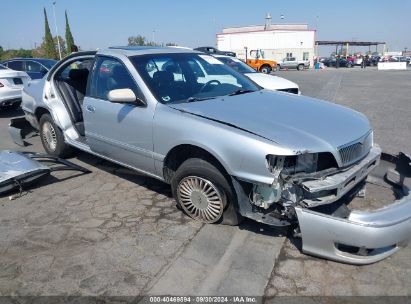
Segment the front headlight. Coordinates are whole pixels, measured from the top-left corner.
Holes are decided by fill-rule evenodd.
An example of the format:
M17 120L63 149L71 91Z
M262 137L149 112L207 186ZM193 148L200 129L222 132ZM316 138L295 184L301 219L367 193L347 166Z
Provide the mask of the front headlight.
M267 155L267 162L269 170L274 174L281 170L287 175L299 173L312 173L332 168L336 168L337 164L334 157L331 153L326 152L322 153L305 153L300 155L284 156Z
M293 156L287 156L285 161L284 166L285 173L290 174L300 173L303 172L308 173L312 173L317 171L318 158L318 154L316 153L306 153L301 155Z

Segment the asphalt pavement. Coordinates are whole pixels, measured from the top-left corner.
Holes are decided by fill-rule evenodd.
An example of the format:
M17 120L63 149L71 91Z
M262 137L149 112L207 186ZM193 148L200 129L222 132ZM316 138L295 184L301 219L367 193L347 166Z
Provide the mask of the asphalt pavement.
M274 296L287 295L329 296L334 295L411 295L411 247L405 248L386 260L372 265L358 267L328 261L303 254L298 239L287 237L286 232L248 221L237 227L204 225L188 218L177 208L167 185L79 151L71 160L93 171L86 175L73 172L55 173L17 199L11 200L6 196L0 198L0 295L94 295L125 296L171 294L176 295L243 295L266 296L267 301L273 301ZM298 83L304 95L326 99L362 112L370 119L375 131L375 139L388 153L411 152L410 130L411 92L410 71L380 72L374 69L346 69L316 71L282 71L275 74ZM7 127L10 118L23 114L18 111L1 111L0 116L0 148L30 151L42 151L39 137L30 138L30 146L23 148L14 145L8 136Z

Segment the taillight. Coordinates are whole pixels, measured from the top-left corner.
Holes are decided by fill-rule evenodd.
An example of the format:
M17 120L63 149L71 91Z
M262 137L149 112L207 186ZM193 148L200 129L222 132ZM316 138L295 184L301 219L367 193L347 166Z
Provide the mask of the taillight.
M0 82L0 88L5 86Z

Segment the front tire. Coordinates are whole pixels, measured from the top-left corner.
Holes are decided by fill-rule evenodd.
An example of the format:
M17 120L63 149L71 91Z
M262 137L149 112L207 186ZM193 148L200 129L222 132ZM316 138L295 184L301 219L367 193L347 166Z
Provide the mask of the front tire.
M189 216L194 219L206 223L220 223L230 225L236 225L240 223L242 218L235 209L237 203L237 199L233 188L226 178L212 161L198 158L192 158L185 161L177 170L172 180L171 184L173 195L181 209Z
M49 114L45 114L41 116L39 124L40 126L40 134L41 140L43 147L47 154L59 157L69 157L72 153L72 148L65 143L63 134L59 127L56 125L52 118Z
M260 69L260 73L261 72L265 74L270 74L272 69L271 68L271 67L267 65L263 65Z

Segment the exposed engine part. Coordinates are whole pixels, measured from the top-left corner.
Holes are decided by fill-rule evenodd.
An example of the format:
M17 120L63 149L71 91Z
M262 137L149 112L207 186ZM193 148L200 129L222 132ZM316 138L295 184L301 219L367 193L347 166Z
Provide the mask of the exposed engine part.
M252 203L257 206L262 208L267 209L274 203L279 201L281 197L282 190L281 187L281 183L277 183L272 185L256 184L254 186L252 192Z
M255 184L252 190L251 201L254 205L264 209L268 209L272 204L279 201L281 197L282 189L282 183L280 179L280 176L283 169L285 157L283 156L267 155L267 161L268 167L270 171L274 176L273 184L269 185L261 184Z
M274 175L273 185L277 183L278 183L279 177L284 167L285 158L287 157L283 156L268 155L267 158L268 170L269 168L270 172Z

